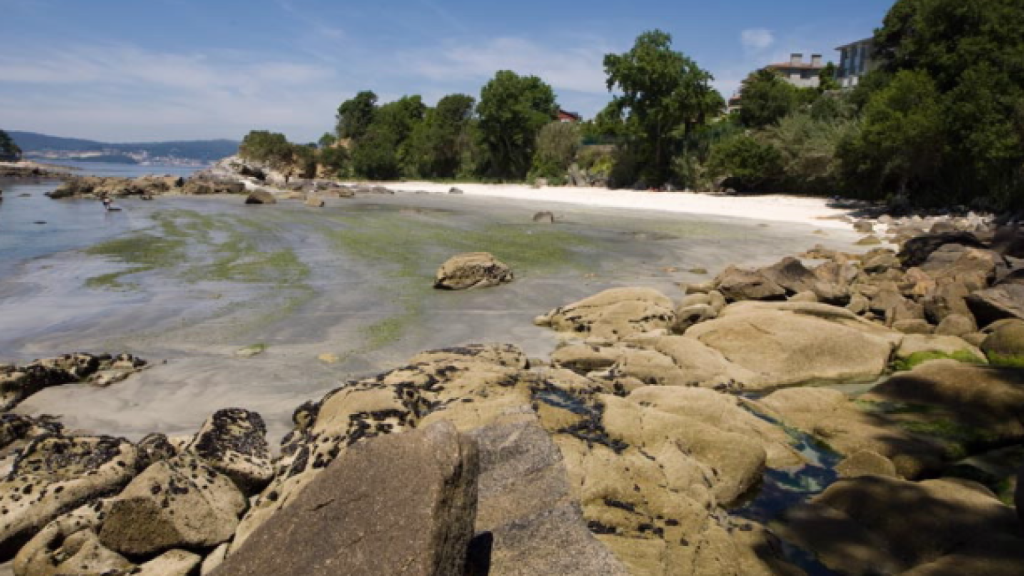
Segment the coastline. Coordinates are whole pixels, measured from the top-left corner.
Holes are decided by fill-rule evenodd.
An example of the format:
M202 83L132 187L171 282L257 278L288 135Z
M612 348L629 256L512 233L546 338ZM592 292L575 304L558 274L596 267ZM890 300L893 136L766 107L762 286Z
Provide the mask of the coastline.
M828 199L777 194L749 196L730 196L699 192L658 192L623 190L593 187L550 187L534 188L526 184L438 183L424 181L402 182L365 182L341 181L342 185L379 185L398 192L423 192L437 194L449 193L452 188L457 188L465 195L632 210L650 210L667 213L692 214L766 221L795 223L831 229L850 229L850 225L840 219L849 215L850 210L828 207Z

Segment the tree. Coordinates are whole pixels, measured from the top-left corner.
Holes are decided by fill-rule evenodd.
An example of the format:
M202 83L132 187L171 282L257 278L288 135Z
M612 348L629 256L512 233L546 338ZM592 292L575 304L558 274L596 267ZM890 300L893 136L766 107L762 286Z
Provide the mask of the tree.
M932 179L935 192L932 199L938 202L940 193L947 200L967 203L982 200L977 197L979 190L1003 206L1024 206L1024 118L1020 113L1020 104L1024 99L1024 19L1024 4L1018 0L898 0L875 35L876 56L882 67L869 89L861 93L866 111L876 99L893 102L887 87L903 72L918 72L927 76L934 86L939 114L943 115L942 141L948 144L940 162L941 174ZM925 148L919 155L929 157L933 142L918 141ZM934 107L936 103L926 102L925 106ZM925 110L913 116L928 115Z
M865 109L860 133L839 150L847 171L858 180L866 182L871 190L882 191L896 188L902 197L915 192L931 192L931 186L937 183L943 157L946 152L944 128L945 120L937 87L926 72L905 70L898 73L890 85L873 96Z
M6 131L0 130L0 160L9 161L16 161L20 159L23 151L20 148L9 135Z
M401 97L399 100L382 105L375 110L372 121L362 136L355 140L352 152L352 164L357 174L372 179L379 180L394 179L401 175L405 151L404 145L417 124L422 122L426 108L419 95Z
M781 119L796 110L800 102L800 94L799 89L788 82L776 71L769 69L762 69L750 74L743 83L741 90L741 101L742 107L739 113L740 123L749 128L762 128L776 123Z
M552 178L556 179L564 177L575 158L580 146L580 138L579 131L573 123L566 123L555 121L544 126L538 135L531 173L535 177Z
M629 151L623 157L635 161L640 176L647 184L660 185L669 179L672 158L679 152L685 135L720 113L724 106L721 96L711 87L712 75L699 67L693 60L671 49L672 36L658 29L640 34L631 50L623 54L607 54L604 59L608 91L619 91L606 110L606 118L622 117Z
M741 134L725 140L714 146L709 163L709 171L713 176L726 179L727 185L742 191L761 191L765 185L778 181L783 176L782 157L778 150L772 145L760 142L750 135Z
M260 130L253 130L243 138L239 148L239 155L244 159L267 164L276 169L282 168L290 164L292 159L292 145L283 134Z
M550 86L535 76L520 76L508 70L500 71L483 87L478 108L478 127L481 140L486 156L485 170L489 176L505 179L523 180L530 168L537 137L540 129L556 117L557 109L554 93Z
M339 106L336 117L337 121L336 131L339 138L357 140L363 136L373 121L376 109L377 95L371 91L361 91L353 98L345 101Z
M822 93L830 91L836 91L841 89L841 86L837 77L838 68L831 60L822 69L819 75L819 82L818 91Z
M471 137L469 131L473 116L475 101L471 96L460 94L452 94L442 98L435 107L427 110L423 122L417 124L409 138L408 147L408 159L411 170L421 176L430 177L451 178L457 175L463 160L463 155L471 144Z
M337 141L337 137L333 134L329 132L325 132L318 141L318 147L322 149L333 147Z

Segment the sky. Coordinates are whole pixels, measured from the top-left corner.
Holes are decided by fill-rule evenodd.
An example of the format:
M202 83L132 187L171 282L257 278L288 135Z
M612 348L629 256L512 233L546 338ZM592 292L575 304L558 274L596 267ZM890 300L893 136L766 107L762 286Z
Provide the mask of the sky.
M383 103L408 94L420 94L429 105L450 92L479 96L480 88L501 68L539 76L553 87L561 107L591 117L610 100L602 63L605 54L628 51L638 34L656 28L672 34L674 47L714 74L714 86L728 98L748 73L767 64L788 60L790 52L822 53L826 60L839 60L834 47L872 35L894 0L633 0L515 1L439 0L0 0L0 128L115 142L140 142L179 139L240 138L253 128L280 131L296 142L314 141L333 127L337 105L361 90L373 90Z

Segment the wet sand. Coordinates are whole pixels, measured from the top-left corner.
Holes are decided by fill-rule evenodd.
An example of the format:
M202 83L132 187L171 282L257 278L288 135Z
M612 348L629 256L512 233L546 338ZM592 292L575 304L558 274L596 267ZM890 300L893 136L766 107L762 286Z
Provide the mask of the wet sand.
M259 411L267 421L272 445L291 427L290 414L303 401L321 396L346 380L397 366L419 350L477 342L506 342L520 346L531 356L544 357L558 344L555 332L533 326L534 316L613 286L651 286L678 300L682 293L677 283L705 281L727 264L764 265L819 244L849 250L860 236L842 228L815 234L817 227L800 224L468 196L399 194L329 201L326 209L309 209L296 200L262 207L242 207L240 198L161 198L152 202L126 199L117 231L97 243L24 262L0 276L0 360L20 362L70 351L131 352L155 362L155 367L105 390L77 384L44 390L19 406L18 412L56 414L70 428L137 439L146 433L191 434L212 411L233 405ZM470 250L488 250L514 267L517 281L499 288L457 293L432 290L433 272L449 255ZM49 201L44 218L60 223L57 213L74 205ZM557 214L557 224L532 223L532 214L545 209ZM265 346L265 352L249 359L236 356L236 350L255 345ZM338 356L334 364L317 359L323 353ZM711 274L688 272L701 267Z

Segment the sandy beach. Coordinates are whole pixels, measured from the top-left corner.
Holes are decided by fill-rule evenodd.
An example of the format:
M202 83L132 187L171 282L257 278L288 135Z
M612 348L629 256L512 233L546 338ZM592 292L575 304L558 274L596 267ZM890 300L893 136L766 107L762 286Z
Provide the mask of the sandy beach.
M666 213L704 215L778 222L787 222L832 229L850 229L850 225L838 219L847 214L847 210L829 207L827 199L784 195L735 196L708 193L614 190L605 188L557 187L536 188L519 184L487 184L465 183L451 184L427 182L384 182L378 184L396 191L413 192L447 193L453 188L459 188L465 195L537 202L548 202L605 208L656 211Z

